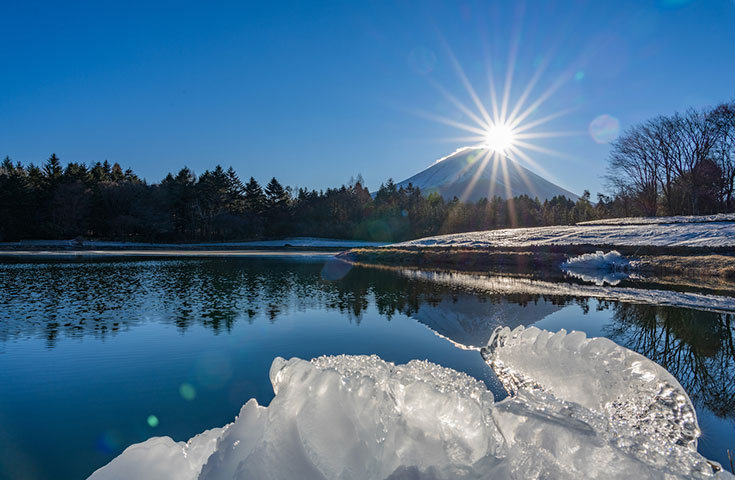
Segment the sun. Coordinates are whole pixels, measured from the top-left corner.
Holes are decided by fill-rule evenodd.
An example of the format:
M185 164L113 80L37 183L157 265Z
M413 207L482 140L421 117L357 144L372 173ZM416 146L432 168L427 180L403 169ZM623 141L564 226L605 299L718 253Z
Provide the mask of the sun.
M503 154L515 147L515 136L512 128L504 123L499 123L491 126L487 131L485 135L485 144L487 148L495 152Z

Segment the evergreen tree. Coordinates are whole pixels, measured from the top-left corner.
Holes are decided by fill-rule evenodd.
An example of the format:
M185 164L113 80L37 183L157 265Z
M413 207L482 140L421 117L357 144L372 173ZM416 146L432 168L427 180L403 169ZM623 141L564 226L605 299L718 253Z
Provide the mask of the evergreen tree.
M229 212L237 214L242 213L245 208L245 198L244 196L245 188L242 182L232 166L230 166L226 172L227 196L227 208Z
M246 208L250 211L256 214L262 213L266 207L266 199L260 184L251 176L249 181L245 186L245 191L244 195Z
M273 177L266 187L265 191L267 202L269 208L283 208L287 206L290 200L290 192L279 183L275 177Z
M63 174L63 169L60 161L56 154L52 153L53 154L49 157L44 166L43 171L46 178L50 184L54 184L58 182L61 178Z

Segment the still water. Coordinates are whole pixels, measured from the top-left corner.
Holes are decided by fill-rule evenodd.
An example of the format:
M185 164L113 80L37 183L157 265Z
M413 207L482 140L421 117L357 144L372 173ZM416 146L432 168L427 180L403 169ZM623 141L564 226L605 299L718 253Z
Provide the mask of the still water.
M656 361L676 376L695 402L703 434L698 447L705 456L730 467L725 450L735 448L735 324L731 314L567 296L514 293L495 294L425 280L393 271L345 266L319 257L237 258L98 259L0 263L0 479L83 479L120 453L127 445L164 434L182 441L206 429L229 423L249 397L267 405L273 395L267 373L274 356L307 358L335 354L376 354L397 364L420 358L465 372L485 382L499 400L506 395L476 348L484 345L497 325L533 325L550 330L581 330L592 336L605 336Z

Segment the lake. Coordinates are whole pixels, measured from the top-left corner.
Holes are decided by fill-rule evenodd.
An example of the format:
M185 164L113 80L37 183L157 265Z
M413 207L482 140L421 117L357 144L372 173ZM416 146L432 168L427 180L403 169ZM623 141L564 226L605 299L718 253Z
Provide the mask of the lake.
M629 301L625 303L581 294L529 293L473 289L467 281L451 283L394 270L348 266L319 255L220 257L6 259L0 266L0 479L83 479L131 444L165 434L182 441L204 430L230 423L249 397L265 405L274 396L267 373L274 356L308 358L336 354L373 354L400 364L419 357L464 372L485 382L499 400L507 395L479 352L497 325L533 325L549 330L582 330L590 336L605 336L665 366L680 382L694 401L703 433L698 446L702 455L728 466L726 450L735 448L735 325L731 314Z

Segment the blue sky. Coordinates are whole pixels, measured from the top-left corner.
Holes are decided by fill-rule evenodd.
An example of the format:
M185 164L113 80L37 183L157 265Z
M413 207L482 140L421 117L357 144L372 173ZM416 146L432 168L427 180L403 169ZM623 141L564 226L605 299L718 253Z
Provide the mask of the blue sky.
M533 131L567 132L566 136L534 139L533 144L560 155L525 150L535 164L531 168L572 191L601 191L609 144L596 142L589 134L589 124L601 114L616 118L622 130L651 116L735 99L735 1L729 0L578 1L478 2L211 2L62 2L4 1L0 7L0 153L18 161L40 163L55 151L63 161L92 162L105 159L132 168L151 182L185 165L200 173L219 163L264 182L274 175L285 184L319 189L344 183L360 172L372 190L390 177L401 181L469 142L456 139L468 134L431 118L426 113L452 121L474 123L445 93L476 110L451 58L455 57L482 102L490 108L488 66L501 95L513 44L517 45L508 105L514 105L539 67L544 67L524 106L530 105L553 85L557 89L527 117L527 121L573 109Z

